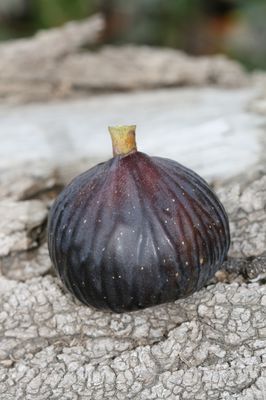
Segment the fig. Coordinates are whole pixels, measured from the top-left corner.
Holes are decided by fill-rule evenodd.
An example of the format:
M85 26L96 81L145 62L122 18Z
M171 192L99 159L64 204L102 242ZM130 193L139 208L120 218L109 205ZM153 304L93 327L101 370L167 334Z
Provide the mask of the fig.
M75 297L88 306L120 312L137 310L186 297L203 287L219 268L226 257L230 242L229 224L225 209L207 183L193 171L170 159L149 156L137 150L135 140L135 126L120 126L109 128L113 146L113 158L97 165L73 179L58 196L50 210L48 226L48 244L50 256L57 272L64 285Z

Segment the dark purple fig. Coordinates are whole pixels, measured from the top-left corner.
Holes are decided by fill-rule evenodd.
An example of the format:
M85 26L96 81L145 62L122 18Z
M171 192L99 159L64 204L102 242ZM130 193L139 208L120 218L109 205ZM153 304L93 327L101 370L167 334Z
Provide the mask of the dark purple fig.
M50 255L57 271L66 288L85 304L102 309L110 309L116 312L136 310L186 297L202 287L216 272L226 257L230 242L228 218L222 205L205 181L194 172L172 160L156 157L152 157L137 151L135 141L135 125L110 128L113 145L114 157L108 161L100 164L78 176L62 191L51 209L49 220L49 235L48 242Z

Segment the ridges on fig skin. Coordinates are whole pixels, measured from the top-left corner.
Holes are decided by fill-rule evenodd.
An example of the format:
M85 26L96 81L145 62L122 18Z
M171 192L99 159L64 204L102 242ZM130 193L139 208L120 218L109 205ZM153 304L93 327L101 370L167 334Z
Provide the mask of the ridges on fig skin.
M66 287L85 304L120 312L133 310L175 300L188 295L201 288L220 266L228 250L230 238L227 218L222 205L203 179L185 167L171 160L148 156L131 148L128 153L117 155L110 160L95 167L76 178L63 191L52 208L49 220L49 249L51 257L60 276Z

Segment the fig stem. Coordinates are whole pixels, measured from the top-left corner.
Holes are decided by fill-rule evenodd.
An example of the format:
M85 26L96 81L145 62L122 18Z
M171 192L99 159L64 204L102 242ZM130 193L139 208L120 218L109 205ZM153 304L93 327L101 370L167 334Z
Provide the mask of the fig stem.
M126 125L122 126L118 126L108 127L111 136L112 142L113 152L113 156L124 155L126 155L135 151L137 151L136 143L135 138L136 125Z

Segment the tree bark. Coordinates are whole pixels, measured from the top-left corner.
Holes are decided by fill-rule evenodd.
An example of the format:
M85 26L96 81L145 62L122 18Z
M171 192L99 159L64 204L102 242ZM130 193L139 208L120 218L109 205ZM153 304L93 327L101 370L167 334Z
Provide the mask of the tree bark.
M92 45L99 43L104 22L101 16L94 16L83 22L76 23L72 22L63 27L39 33L33 38L14 41L10 43L0 45L0 99L12 102L29 102L59 98L78 97L98 92L120 91L175 86L216 84L228 87L235 87L245 85L248 81L248 77L240 65L221 56L196 58L185 54L177 50L130 46L119 47L107 46L95 51L87 49Z
M0 392L0 398L5 400L130 399L139 400L154 399L263 400L266 392L266 197L265 193L266 183L263 97L258 98L258 90L236 65L223 61L227 67L214 80L219 83L229 82L238 72L248 85L247 89L240 90L197 87L209 82L216 60L212 59L195 61L176 52L133 48L118 50L108 49L92 54L74 54L87 41L93 25L85 25L62 28L80 32L76 39L46 54L45 42L50 47L54 40L61 42L61 30L23 42L0 47L0 67L1 71L0 92L3 97L3 84L7 84L5 96L23 101L43 98L47 101L55 96L51 82L70 82L68 94L88 93L92 87L99 89L101 80L84 73L88 65L96 71L103 62L109 62L113 76L118 73L119 60L125 60L126 69L133 62L131 72L109 81L103 68L100 73L103 88L136 88L142 85L144 78L148 79L147 88L165 84L168 71L170 84L195 83L191 88L92 97L83 101L21 106L12 109L5 105L0 106ZM144 110L139 120L144 144L154 155L158 151L170 153L177 159L182 159L210 180L228 212L232 239L229 255L221 270L204 288L186 299L136 312L120 314L98 311L82 305L62 288L49 259L46 241L46 224L49 207L57 194L72 177L103 159L101 133L96 137L100 144L92 149L99 124L92 116L102 108L106 113L96 114L105 123L114 115L135 117ZM31 73L25 56L39 58L39 44L43 45L43 70ZM14 63L10 71L3 65L14 56ZM32 82L44 82L37 90L30 88ZM83 148L88 140L88 158L84 159ZM27 67L20 73L20 61L23 57ZM20 156L26 142L26 160ZM60 66L60 80L53 73ZM147 117L152 130L151 138L148 132ZM103 22L96 18L96 31ZM230 155L219 159L220 151ZM165 77L163 68L170 64ZM9 151L8 157L4 157L4 150ZM143 78L138 69L142 65ZM146 77L149 69L152 77ZM86 126L91 123L91 132ZM68 113L72 117L66 122ZM261 117L254 113L259 110Z

